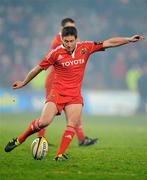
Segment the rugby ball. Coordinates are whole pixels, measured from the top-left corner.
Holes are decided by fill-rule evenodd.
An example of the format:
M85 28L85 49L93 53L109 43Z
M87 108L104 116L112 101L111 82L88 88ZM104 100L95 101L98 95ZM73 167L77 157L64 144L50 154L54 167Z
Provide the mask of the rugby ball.
M48 148L48 143L45 137L38 137L32 142L31 147L32 155L35 160L40 160L44 159L48 152L49 146Z

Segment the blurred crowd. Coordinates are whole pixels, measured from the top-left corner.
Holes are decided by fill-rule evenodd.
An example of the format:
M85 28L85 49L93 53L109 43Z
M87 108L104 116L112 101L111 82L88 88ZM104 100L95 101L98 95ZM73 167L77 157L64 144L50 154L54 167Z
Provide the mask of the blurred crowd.
M19 79L23 79L30 69L38 63L50 47L50 42L59 31L60 22L63 18L68 17L73 18L76 22L79 32L80 40L91 40L100 41L115 36L130 36L134 34L147 34L147 26L146 22L147 16L147 1L143 0L137 1L139 0L97 0L93 1L85 0L77 0L73 1L69 0L60 1L46 0L31 0L21 1L17 0L9 1L1 0L0 9L0 72L1 76L0 81L0 88L6 87L10 87L11 83ZM143 42L114 49L92 55L88 64L84 81L84 88L103 89L127 89L136 90L137 80L141 74L142 65L147 59L146 53L147 51L147 42Z

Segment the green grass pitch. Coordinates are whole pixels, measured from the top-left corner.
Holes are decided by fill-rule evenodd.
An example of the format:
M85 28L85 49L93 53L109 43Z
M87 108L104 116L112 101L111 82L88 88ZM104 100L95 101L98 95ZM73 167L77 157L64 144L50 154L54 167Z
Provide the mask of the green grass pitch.
M95 180L99 179L104 180L110 179L115 180L147 180L147 118L142 116L122 117L110 116L112 117L92 116L83 116L83 125L85 132L85 134L91 137L99 137L99 143L89 147L78 147L77 139L75 137L66 153L68 154L69 160L62 162L56 162L53 160L60 141L61 136L65 127L65 122L64 117L57 117L47 130L46 137L51 144L52 142L55 146L49 148L48 154L44 160L38 161L33 159L31 153L30 146L36 135L33 135L27 139L25 143L20 146L10 153L5 153L3 149L6 144L11 138L15 137L24 131L32 118L35 118L39 115L35 114L23 113L25 114L0 114L0 180L41 180L71 179L76 180L80 179L83 180Z

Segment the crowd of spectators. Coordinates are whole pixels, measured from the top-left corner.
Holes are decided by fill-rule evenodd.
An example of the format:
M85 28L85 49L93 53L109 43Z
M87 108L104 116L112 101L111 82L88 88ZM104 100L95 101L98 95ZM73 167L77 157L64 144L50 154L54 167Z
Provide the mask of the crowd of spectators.
M146 35L147 31L146 18L147 20L147 1L143 0L137 1L139 0L97 0L93 1L87 0L77 0L73 1L69 0L60 1L46 0L31 0L21 1L17 0L9 1L1 0L0 11L0 72L1 76L0 81L0 88L6 88L10 86L12 82L19 79L23 79L26 73L39 62L49 48L51 41L57 33L58 33L61 19L68 17L75 19L79 32L80 40L95 40L99 41L114 36L129 36L137 33ZM144 42L129 46L120 47L119 49L109 50L106 52L98 53L91 56L86 72L86 76L84 80L84 88L105 89L127 89L128 87L126 79L128 73L134 66L139 69L142 62L147 60L146 54L147 48L147 44Z

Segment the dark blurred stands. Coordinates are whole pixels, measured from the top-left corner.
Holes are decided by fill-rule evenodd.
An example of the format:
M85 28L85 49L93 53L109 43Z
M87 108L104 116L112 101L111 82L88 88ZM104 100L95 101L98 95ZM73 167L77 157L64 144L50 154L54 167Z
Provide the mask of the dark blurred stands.
M147 18L147 1L145 0L98 0L93 1L87 0L58 0L15 0L11 1L1 0L0 9L0 77L0 87L9 87L13 81L18 80L18 78L23 79L25 75L33 66L37 64L49 48L52 39L58 31L61 19L67 17L73 18L77 23L80 39L85 40L95 40L99 41L114 36L129 36L137 33L147 35L147 26L146 22ZM127 89L126 79L127 73L135 64L139 67L142 62L147 60L146 54L147 48L147 44L145 42L122 47L104 52L92 55L87 67L85 80L84 78L84 88L92 89L90 88L99 89Z

